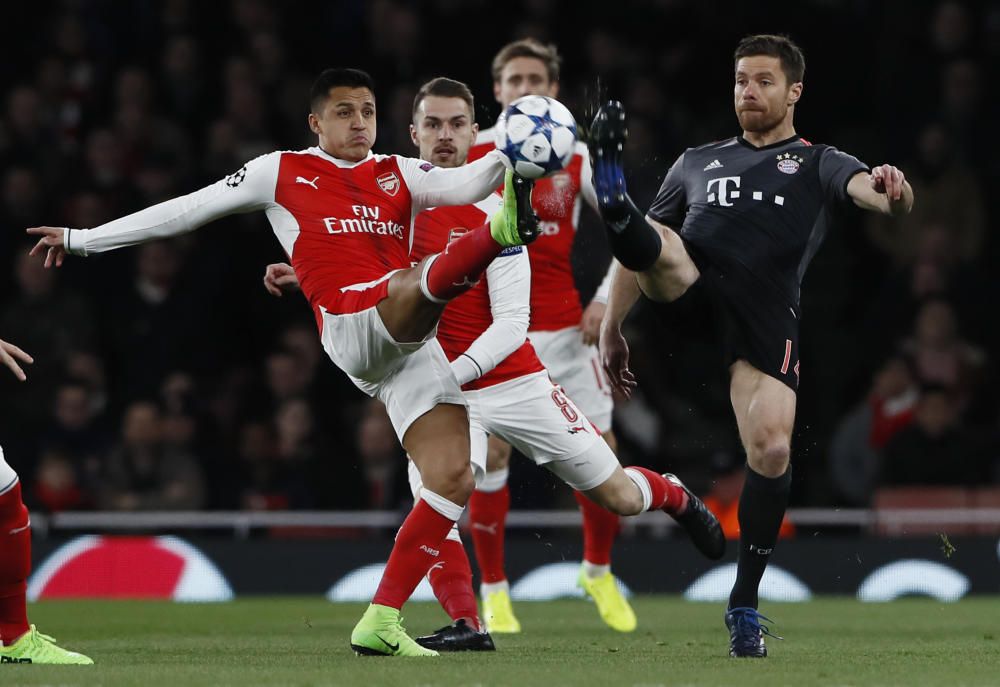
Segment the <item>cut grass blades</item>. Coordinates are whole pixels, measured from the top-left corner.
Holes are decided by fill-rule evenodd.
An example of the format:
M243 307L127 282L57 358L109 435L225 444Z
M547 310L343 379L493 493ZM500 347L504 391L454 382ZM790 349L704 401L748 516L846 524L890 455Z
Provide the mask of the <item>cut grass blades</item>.
M633 600L640 629L627 635L605 628L591 603L577 600L516 604L524 632L496 637L499 650L494 654L446 654L437 659L358 658L348 648L349 633L365 607L357 604L330 604L319 598L246 599L226 604L191 605L154 602L45 602L30 606L32 619L42 631L56 635L64 646L91 655L98 664L92 667L0 666L0 685L86 685L159 687L329 685L408 685L546 687L597 685L607 687L669 685L741 686L816 685L993 685L1000 684L999 597L977 597L953 605L914 599L886 604L862 604L851 599L828 598L804 604L766 604L761 607L787 641L768 641L771 657L761 661L728 659L728 639L721 604L691 604L674 597L639 597ZM448 621L433 604L410 604L404 609L405 625L413 636L438 628Z

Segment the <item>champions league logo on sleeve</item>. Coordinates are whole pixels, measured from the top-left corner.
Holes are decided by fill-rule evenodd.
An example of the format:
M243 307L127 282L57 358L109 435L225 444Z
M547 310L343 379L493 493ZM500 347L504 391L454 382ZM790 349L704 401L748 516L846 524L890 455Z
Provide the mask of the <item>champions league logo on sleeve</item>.
M225 182L228 187L234 188L240 185L245 179L247 172L247 167L245 165L236 172L225 177Z

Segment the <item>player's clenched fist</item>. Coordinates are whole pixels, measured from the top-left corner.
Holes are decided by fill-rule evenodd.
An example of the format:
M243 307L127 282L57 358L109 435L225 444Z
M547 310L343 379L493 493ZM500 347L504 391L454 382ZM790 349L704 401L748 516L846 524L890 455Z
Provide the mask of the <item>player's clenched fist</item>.
M883 164L872 169L870 177L873 190L879 193L886 195L890 201L897 201L901 199L904 191L905 177L902 171L893 165Z
M270 294L277 297L281 297L284 290L291 290L299 288L299 283L292 267L285 263L274 263L267 266L263 280L265 288Z

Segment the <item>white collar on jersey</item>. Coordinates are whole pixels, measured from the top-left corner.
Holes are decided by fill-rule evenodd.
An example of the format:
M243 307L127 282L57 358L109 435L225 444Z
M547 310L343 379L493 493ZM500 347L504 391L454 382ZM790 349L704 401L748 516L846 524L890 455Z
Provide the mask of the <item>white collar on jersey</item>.
M365 163L374 157L374 155L370 150L366 157L360 161L354 162L348 161L334 157L330 155L317 146L306 149L309 153L327 160L341 168L352 168Z

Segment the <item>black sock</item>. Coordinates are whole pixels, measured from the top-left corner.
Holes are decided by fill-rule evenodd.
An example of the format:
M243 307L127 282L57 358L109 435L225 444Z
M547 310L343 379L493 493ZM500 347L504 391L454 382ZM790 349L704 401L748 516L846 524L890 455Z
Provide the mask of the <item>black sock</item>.
M789 498L791 479L791 464L784 474L776 478L768 478L752 470L748 465L746 469L746 477L738 507L738 519L740 527L740 536L736 580L729 599L729 608L746 607L757 608L759 584L777 539Z
M612 254L627 269L638 272L649 269L656 261L660 254L662 242L660 235L647 221L628 196L625 196L626 207L621 217L610 220L605 216L605 226Z

